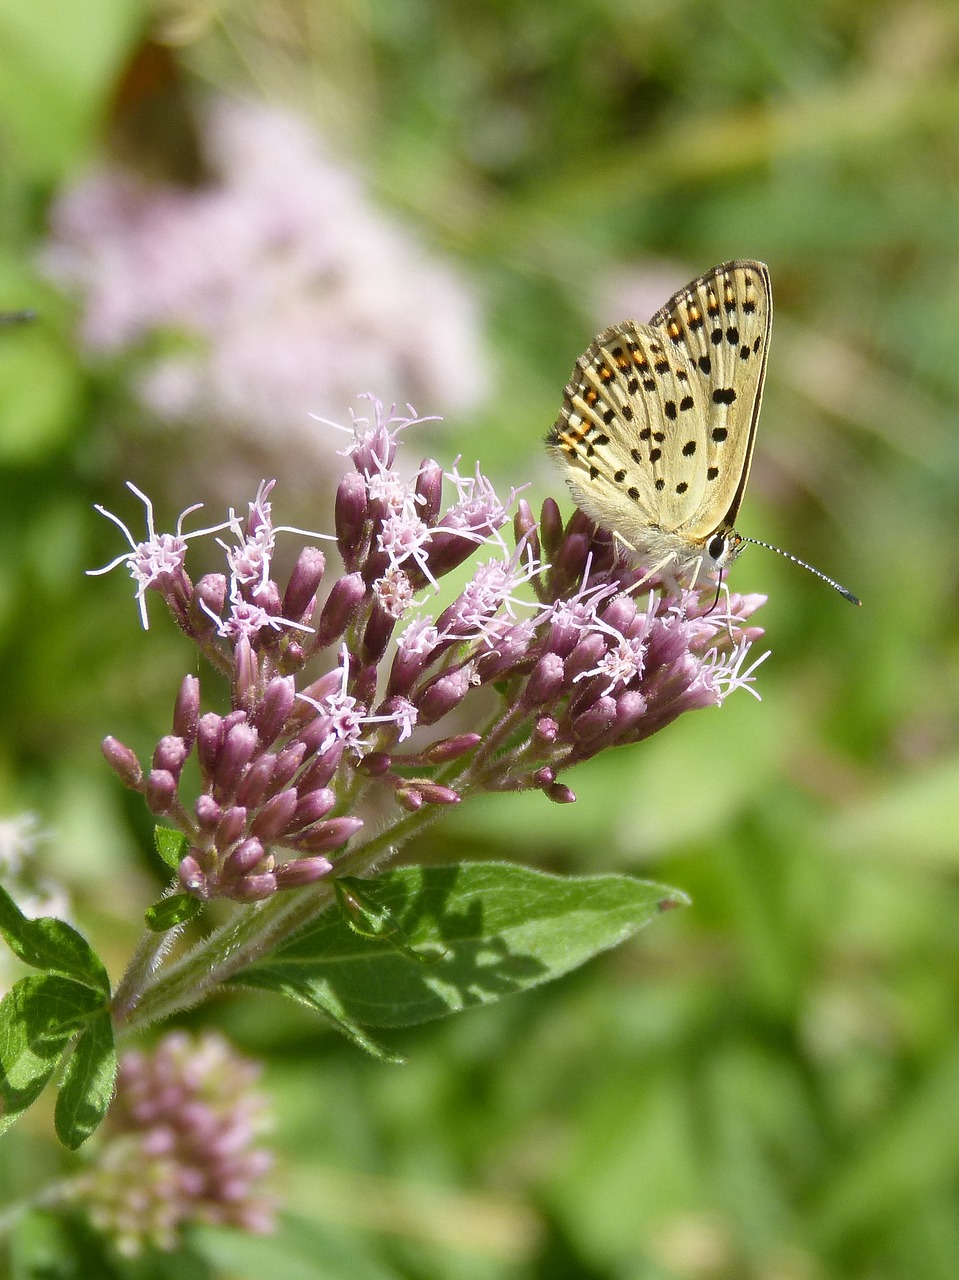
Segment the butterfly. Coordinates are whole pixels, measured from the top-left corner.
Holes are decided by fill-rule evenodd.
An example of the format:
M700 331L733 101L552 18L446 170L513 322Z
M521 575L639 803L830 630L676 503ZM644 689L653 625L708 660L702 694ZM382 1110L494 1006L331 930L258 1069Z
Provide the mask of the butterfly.
M694 585L704 576L727 569L748 542L768 547L808 569L857 605L861 601L837 582L788 552L739 534L735 527L749 475L765 377L772 321L772 295L768 269L761 261L733 260L713 268L677 292L645 325L628 320L602 331L575 364L559 417L547 437L548 452L561 464L576 504L595 522L633 550L652 576L661 574L672 586L685 577Z

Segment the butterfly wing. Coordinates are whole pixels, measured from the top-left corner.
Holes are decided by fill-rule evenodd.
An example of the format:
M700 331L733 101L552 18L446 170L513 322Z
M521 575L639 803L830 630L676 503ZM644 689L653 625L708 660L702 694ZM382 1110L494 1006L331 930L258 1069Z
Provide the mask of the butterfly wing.
M738 260L717 266L678 292L650 321L650 328L665 332L669 346L686 360L692 379L692 394L703 409L697 411L697 453L704 447L706 487L702 503L689 514L684 530L692 539L703 540L718 530L733 529L748 479L765 377L772 318L772 299L768 268L758 261ZM689 445L674 436L680 453ZM670 460L683 470L674 455Z
M563 407L546 443L563 464L575 500L599 525L616 531L640 552L664 545L695 547L718 530L732 528L747 480L765 371L771 321L771 296L767 268L758 262L738 261L720 265L676 293L646 326L627 321L602 332L578 361L565 391Z

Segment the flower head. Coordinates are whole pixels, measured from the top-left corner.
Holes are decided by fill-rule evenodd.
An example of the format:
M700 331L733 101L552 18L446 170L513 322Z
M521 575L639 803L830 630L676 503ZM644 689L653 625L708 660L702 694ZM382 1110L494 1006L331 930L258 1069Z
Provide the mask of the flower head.
M318 598L326 560L315 546L304 546L287 585L275 582L271 484L260 485L245 521L229 515L226 574L209 574L194 586L186 572L184 535L157 535L148 503L149 541L134 548L115 562L148 560L151 548L177 542L176 568L139 579L138 600L148 584L167 601L182 629L229 679L234 701L227 714L201 713L199 680L191 674L182 684L171 732L160 741L149 769L112 737L104 742L105 756L126 784L142 792L150 808L183 831L189 845L178 870L181 888L199 897L251 901L328 876L341 858L360 859L371 816L381 832L384 798L408 813L457 801L470 790L538 790L559 803L574 798L558 775L608 747L640 741L688 710L720 705L736 688L754 689L758 628L748 621L762 598L727 595L718 610L708 589L671 596L616 554L609 538L577 511L564 527L550 499L537 523L525 501L517 504L512 552L502 531L518 489L502 502L480 469L465 479L456 466L445 476L454 493L444 511L441 467L430 459L405 475L398 464L400 435L413 420L370 400L371 416L353 420L349 470L338 486L335 507L336 542L345 567ZM420 596L483 546L492 548L438 619L420 611ZM185 762L196 754L201 790L192 800L183 790Z
M130 1051L121 1058L115 1096L105 1125L105 1139L89 1168L71 1183L71 1197L86 1210L94 1226L108 1237L121 1255L134 1258L148 1247L171 1252L180 1245L182 1230L192 1224L224 1225L259 1234L273 1230L274 1203L263 1185L273 1158L257 1141L268 1126L267 1099L253 1088L260 1068L234 1051L224 1039L210 1032L196 1039L178 1031L165 1036L150 1052Z

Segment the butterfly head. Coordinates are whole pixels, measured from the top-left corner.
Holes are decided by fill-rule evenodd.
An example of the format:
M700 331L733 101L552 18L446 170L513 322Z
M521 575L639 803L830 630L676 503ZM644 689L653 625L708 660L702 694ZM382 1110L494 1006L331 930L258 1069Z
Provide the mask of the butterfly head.
M705 553L703 568L707 573L724 571L740 554L745 544L745 539L733 529L728 528L717 531L706 540L704 549Z

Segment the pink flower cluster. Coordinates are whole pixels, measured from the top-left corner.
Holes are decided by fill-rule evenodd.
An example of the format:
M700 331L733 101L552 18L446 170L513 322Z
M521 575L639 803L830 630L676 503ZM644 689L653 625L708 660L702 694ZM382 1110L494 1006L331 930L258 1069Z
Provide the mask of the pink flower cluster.
M120 1254L133 1258L149 1247L171 1252L179 1246L183 1227L196 1223L234 1226L250 1232L269 1232L273 1226L273 1205L263 1186L273 1162L269 1152L255 1144L267 1125L266 1098L252 1089L260 1068L236 1053L223 1038L208 1032L197 1040L180 1031L166 1035L150 1052L130 1051L121 1058L115 1096L104 1131L105 1139L91 1166L70 1185L73 1199L85 1207L95 1227L109 1237Z
M45 264L50 275L81 300L80 336L88 351L102 355L133 352L139 356L139 392L146 405L164 420L241 434L253 447L316 450L323 439L310 429L309 410L333 412L361 385L389 385L404 397L462 412L475 406L487 392L489 377L478 304L458 272L420 245L411 232L374 207L357 176L331 157L304 121L285 111L250 102L214 100L206 110L202 141L214 182L196 189L158 185L119 169L102 169L66 192L54 207Z
M190 533L157 534L148 500L148 539L139 544L121 524L131 549L106 568L127 563L145 622L147 592L161 595L181 629L230 681L233 706L227 714L201 713L198 677L184 677L169 734L160 740L148 769L116 738L104 741L105 756L124 781L142 793L152 811L180 828L189 844L179 870L181 888L201 898L224 896L248 902L325 877L349 843L353 869L366 837L364 816L373 810L386 826L432 807L458 803L469 791L538 789L557 802L576 798L558 775L607 747L646 739L685 711L720 704L735 688L750 688L757 662L749 655L761 631L747 622L763 598L703 591L672 598L621 557L612 540L577 511L565 527L553 499L545 501L539 521L514 489L503 501L480 471L468 476L428 459L408 478L396 464L399 432L416 418L389 416L372 400L372 417L354 419L350 469L337 487L333 524L342 571L329 581L323 551L307 544L282 588L272 577L277 534L304 532L274 525L269 497L273 484L262 484L244 520L234 515L204 534L220 534L229 572L191 580L185 566ZM440 580L482 549L482 557L465 585L435 619L419 603L439 590ZM181 791L184 765L195 753L202 787L192 802ZM514 507L512 547L502 536ZM307 671L316 661L326 668L318 677Z

